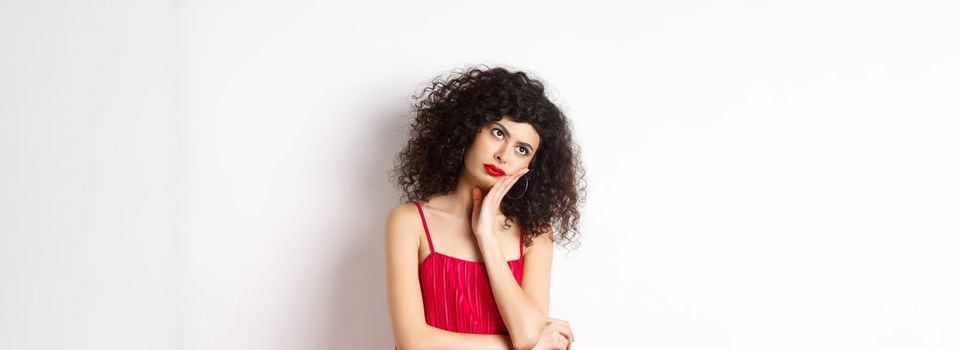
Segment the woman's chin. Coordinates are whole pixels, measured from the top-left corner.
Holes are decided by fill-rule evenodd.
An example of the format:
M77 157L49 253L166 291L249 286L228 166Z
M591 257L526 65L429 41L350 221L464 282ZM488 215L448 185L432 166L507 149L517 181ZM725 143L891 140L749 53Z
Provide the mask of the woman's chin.
M481 173L478 181L477 182L477 187L481 188L485 193L491 189L496 183L498 178L493 176L486 173Z

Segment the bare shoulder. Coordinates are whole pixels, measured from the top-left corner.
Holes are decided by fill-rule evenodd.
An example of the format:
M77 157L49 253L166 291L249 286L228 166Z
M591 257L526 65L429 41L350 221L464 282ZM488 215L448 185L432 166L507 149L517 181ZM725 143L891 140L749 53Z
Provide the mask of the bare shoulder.
M553 231L551 227L548 227L547 232L539 235L533 238L532 245L529 247L525 248L525 257L529 251L533 251L544 250L553 251Z
M387 214L387 223L398 222L403 222L415 215L418 215L416 207L412 202L406 202L398 204L389 210Z
M391 243L418 241L419 239L416 228L420 221L418 211L414 203L406 202L397 205L388 211L385 220L385 225L384 230L386 242Z

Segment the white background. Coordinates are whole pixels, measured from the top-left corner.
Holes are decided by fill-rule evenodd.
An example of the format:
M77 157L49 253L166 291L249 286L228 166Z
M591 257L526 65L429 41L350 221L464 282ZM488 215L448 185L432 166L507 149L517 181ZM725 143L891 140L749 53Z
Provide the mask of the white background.
M637 3L484 2L160 1L1 1L0 6L0 349L390 349L393 345L386 302L382 232L384 216L400 199L387 174L405 138L407 122L401 115L412 95L436 75L480 62L525 70L546 81L553 99L571 118L587 171L588 189L578 250L557 249L553 271L551 316L570 320L582 349L961 349L961 63L959 7L949 1L669 1Z

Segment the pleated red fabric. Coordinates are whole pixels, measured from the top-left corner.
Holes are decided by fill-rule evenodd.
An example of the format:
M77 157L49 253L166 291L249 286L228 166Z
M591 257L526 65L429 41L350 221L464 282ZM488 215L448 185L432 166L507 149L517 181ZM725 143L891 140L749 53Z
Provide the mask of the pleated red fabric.
M454 332L480 334L509 334L497 308L484 263L460 259L437 252L434 249L429 230L421 205L416 201L412 201L418 208L431 252L419 266L419 276L423 300L426 322L434 327ZM518 284L521 284L523 269L523 239L519 246L520 258L506 262Z

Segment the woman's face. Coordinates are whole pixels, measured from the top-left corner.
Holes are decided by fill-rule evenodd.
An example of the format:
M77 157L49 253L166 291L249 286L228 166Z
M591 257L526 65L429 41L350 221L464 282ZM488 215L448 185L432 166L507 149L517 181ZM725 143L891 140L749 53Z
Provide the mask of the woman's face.
M509 175L528 167L534 155L539 149L540 138L531 124L515 122L509 117L505 116L501 119L482 126L474 138L472 145L467 149L464 159L464 167L468 176L483 189L489 189L502 176Z

